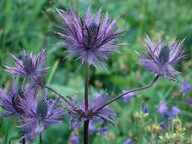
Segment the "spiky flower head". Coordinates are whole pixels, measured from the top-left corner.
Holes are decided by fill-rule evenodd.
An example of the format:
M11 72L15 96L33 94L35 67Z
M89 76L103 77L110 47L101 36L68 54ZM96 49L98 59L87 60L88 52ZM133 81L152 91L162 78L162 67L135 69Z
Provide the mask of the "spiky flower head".
M107 12L105 16L102 20L101 17L101 8L95 16L91 16L90 11L90 5L85 16L80 16L80 14L76 15L72 7L69 7L68 12L66 12L60 9L57 9L57 11L61 17L62 18L63 26L61 26L62 32L56 32L57 35L65 41L64 46L66 48L66 52L70 52L71 56L75 56L79 59L81 60L82 64L87 62L97 68L96 64L99 63L102 67L106 68L104 63L101 61L109 59L109 54L112 53L117 52L119 51L112 49L118 45L115 43L115 39L122 33L122 30L114 30L114 27L118 19L117 18L113 19L115 20L109 21L109 16Z
M165 46L161 40L156 44L147 36L146 41L146 53L144 54L139 54L140 60L142 65L148 69L148 70L157 75L163 76L163 77L171 79L174 79L175 75L177 75L180 73L173 68L184 58L184 50L182 49L182 45L184 41L178 42L174 40L170 43L166 45Z
M4 66L6 67L8 72L15 74L17 74L26 78L27 77L34 76L38 76L40 74L44 73L46 70L44 57L45 49L42 49L38 55L32 55L32 53L28 54L27 54L25 50L23 52L23 58L21 59L17 58L16 56L12 55L13 59L15 62L15 66Z
M107 123L114 124L113 117L117 115L111 110L107 107L104 108L98 111L98 109L110 100L110 96L109 95L106 91L102 94L101 94L92 100L89 104L88 113L85 112L84 104L80 105L75 104L75 103L70 100L67 100L68 110L69 116L71 120L71 124L73 128L74 127L78 126L78 125L86 120L90 120L99 119L102 121L101 127L105 127ZM96 94L98 95L98 93Z
M18 89L18 87L15 81L15 78L13 78L11 87L9 88L7 92L2 88L0 88L0 105L4 110L2 114L0 114L0 117L4 117L9 116L13 114L15 114L20 117L24 112L23 108L21 106L21 99L25 99L25 95L23 90L22 89Z
M46 128L50 125L53 124L60 124L63 122L59 120L64 114L63 108L58 106L59 100L59 98L55 100L51 99L51 98L49 99L45 96L44 96L38 100L37 101L37 96L34 96L30 94L28 94L27 98L22 100L21 102L23 109L24 107L25 116L24 114L22 118L23 120L23 124L20 126L18 127L20 128L25 132L24 137L27 138L32 138L37 134L41 134L44 130Z

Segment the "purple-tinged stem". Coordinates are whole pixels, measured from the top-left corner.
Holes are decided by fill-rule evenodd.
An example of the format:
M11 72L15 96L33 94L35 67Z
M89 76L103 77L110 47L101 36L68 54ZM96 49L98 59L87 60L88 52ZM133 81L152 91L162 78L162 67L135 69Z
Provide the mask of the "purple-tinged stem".
M43 144L42 139L42 134L39 135L39 140L40 144Z
M22 139L22 144L26 144L25 138Z
M53 92L57 95L68 104L71 106L71 103L67 100L68 99L64 97L66 96L63 96L56 91L50 87L42 84L41 86L48 89Z
M84 144L88 144L89 138L88 140L89 133L88 128L89 130L89 120L86 120L84 123Z
M87 63L86 67L85 78L85 114L89 113L88 112L88 95L89 79L89 68ZM84 144L88 144L88 132L89 124L89 120L86 120L84 123ZM53 89L52 88L41 83L40 85L45 88L49 89L50 90L60 97L61 98L66 102L69 104L70 104L68 100Z
M86 64L85 77L85 89L84 94L85 92L84 96L85 106L85 111L86 115L88 111L88 105L89 107L88 102L88 94L89 80L89 72L88 67L89 69L88 64Z
M159 76L158 74L153 80L153 81L149 83L149 84L142 87L136 88L128 91L124 93L119 95L108 102L102 106L100 107L96 110L97 112L104 108L106 106L113 102L121 97L122 97L130 93L142 90L150 87L153 86L154 83L158 80Z
M61 95L53 89L50 87L46 85L43 85L43 87L49 89L50 90L60 97L64 97Z
M88 100L88 95L89 81L89 68L88 64L86 64L85 73L85 93L84 97L85 105L85 112L86 116L88 113L88 109L89 105ZM84 144L88 144L88 140L89 132L88 130L89 126L89 120L86 120L84 123Z

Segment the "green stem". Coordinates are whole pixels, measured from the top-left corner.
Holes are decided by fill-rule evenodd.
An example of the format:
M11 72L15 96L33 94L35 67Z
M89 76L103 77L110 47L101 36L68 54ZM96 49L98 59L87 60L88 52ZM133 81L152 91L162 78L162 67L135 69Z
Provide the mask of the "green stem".
M5 135L4 144L7 144L8 142L8 138L9 128L10 122L10 118L8 118L7 123L6 131Z

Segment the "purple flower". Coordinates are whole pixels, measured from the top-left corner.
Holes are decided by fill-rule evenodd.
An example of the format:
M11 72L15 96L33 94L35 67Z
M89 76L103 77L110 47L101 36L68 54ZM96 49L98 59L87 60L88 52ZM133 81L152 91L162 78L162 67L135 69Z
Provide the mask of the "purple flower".
M9 116L13 114L17 114L17 116L22 116L20 115L24 113L22 106L21 108L21 99L24 99L25 97L24 92L20 89L18 89L17 85L14 78L13 77L12 84L11 88L9 88L7 94L1 87L0 90L0 105L4 110L2 114L0 114L0 117L4 117Z
M171 109L171 115L174 116L179 115L177 114L181 113L181 111L178 107L174 106L172 106Z
M186 97L186 102L188 105L192 105L192 99L188 97L187 99Z
M128 139L121 144L132 144L132 139L128 138L130 139Z
M168 45L164 45L162 41L159 40L159 42L157 44L153 43L151 39L147 36L146 43L146 53L144 54L139 55L141 62L141 64L154 74L163 76L163 77L171 79L174 79L175 75L179 74L180 73L173 68L178 64L178 62L182 60L184 57L184 50L182 49L182 45L184 41L183 39L181 42L177 42L174 40L170 43Z
M99 133L103 133L108 131L108 128L106 127L101 127L97 129L98 134Z
M98 119L102 120L102 124L101 127L106 127L104 126L108 123L114 124L113 117L117 115L116 114L108 108L106 107L102 109L99 111L97 111L98 109L99 108L109 100L110 98L109 94L106 92L102 93L104 94L100 94L100 96L96 98L95 98L91 101L90 101L89 105L88 114L86 114L84 110L85 110L84 105L85 104L79 105L78 105L73 102L69 100L66 100L67 107L68 109L69 117L71 120L71 125L74 126L78 126L78 125L86 120L93 120Z
M23 58L22 60L18 58L13 55L12 56L15 62L15 66L12 67L8 66L4 66L6 67L8 72L15 74L17 74L21 76L27 77L32 76L36 76L40 73L41 74L45 72L46 70L44 58L45 49L42 49L40 53L37 55L33 56L32 53L28 54L24 51L23 52Z
M158 106L158 113L166 115L168 114L168 107L165 102L161 101Z
M92 118L89 122L89 130L90 134L92 132L100 132L98 133L106 132L108 130L107 127L103 127L97 128L97 124L96 126L95 123L103 123L103 120L99 117L95 117L97 118Z
M167 123L166 122L162 122L160 125L162 128L166 130L168 127Z
M126 102L131 98L136 95L132 92L133 93L128 93L127 95L123 96L124 102ZM123 94L124 93L128 91L123 90Z
M32 95L29 93L26 98L21 101L21 104L24 109L25 115L23 115L23 124L18 128L21 128L25 133L24 137L26 138L30 138L35 136L37 134L41 134L44 130L46 128L50 125L53 124L60 124L63 122L58 119L60 118L64 115L63 108L59 107L58 106L59 98L55 100L51 99L47 99L45 94L40 100L36 100L37 96Z
M187 93L188 91L192 89L192 85L190 83L184 82L180 84L180 87L182 91L183 92Z
M90 133L94 131L94 120L90 120L89 125L89 129L88 129Z
M78 144L79 138L77 135L73 135L71 139L71 144Z
M98 63L104 68L106 68L104 63L101 61L109 59L109 58L108 54L117 52L119 51L112 49L117 46L117 45L114 40L122 33L122 30L118 30L116 31L115 32L114 27L117 21L117 18L111 21L109 21L109 16L107 12L105 16L101 21L101 8L95 16L91 16L90 11L90 7L89 7L85 16L80 16L80 14L76 15L72 7L69 7L68 11L66 12L60 9L57 9L58 14L62 17L63 26L61 27L62 31L63 32L56 32L57 35L65 41L64 46L66 48L66 52L70 52L71 56L75 56L79 59L81 60L82 64L87 62L97 68L96 63Z
M146 113L144 114L148 113L148 111L147 107L145 103L142 104L142 109L143 113Z

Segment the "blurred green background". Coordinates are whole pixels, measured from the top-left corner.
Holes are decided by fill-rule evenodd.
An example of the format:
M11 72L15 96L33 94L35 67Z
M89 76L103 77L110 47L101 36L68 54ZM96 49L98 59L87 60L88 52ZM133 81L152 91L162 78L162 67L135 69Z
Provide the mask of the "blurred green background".
M60 23L59 17L54 8L59 8L66 10L70 2L76 12L85 13L88 6L91 5L92 15L102 6L103 14L108 11L110 15L111 19L118 16L119 20L117 24L117 28L124 28L125 31L122 37L118 39L120 43L130 43L119 48L122 54L111 55L111 59L107 63L109 73L99 68L97 72L94 68L91 68L90 83L90 94L107 89L111 93L119 94L123 89L128 90L135 87L145 85L153 79L153 75L139 65L139 60L135 51L143 51L145 45L144 40L146 32L155 42L160 38L169 41L173 39L181 40L185 37L184 47L186 51L187 57L177 69L182 72L175 82L162 78L151 88L136 93L136 97L125 103L122 98L109 106L118 114L115 120L115 126L109 125L108 132L98 135L93 132L90 136L91 143L98 144L98 143L107 144L118 144L130 138L137 144L148 144L153 135L147 129L148 121L153 124L160 119L157 113L157 106L161 100L165 101L169 106L174 105L178 106L182 111L180 118L186 130L184 135L186 144L191 134L191 129L192 107L187 105L185 101L186 96L192 98L191 91L183 95L180 89L180 83L184 81L188 82L192 84L191 72L192 68L192 63L191 58L192 52L192 2L188 0L98 0L19 0L0 0L0 69L0 85L4 87L11 79L11 75L4 71L4 65L11 65L13 62L10 54L14 54L18 57L22 55L22 50L25 49L29 52L33 51L35 53L39 52L41 48L46 48L46 61L49 69L45 77L45 82L52 87L65 96L71 96L78 94L81 98L83 94L84 79L83 68L79 68L80 63L71 59L64 59L65 55L62 47L57 47L55 43L63 41L53 34L54 31ZM69 123L65 118L63 126L53 126L48 128L42 137L45 144L59 144L70 143L70 136L74 129L69 129ZM18 122L10 118L0 119L0 143L5 143L9 140L14 141L19 138L19 131L15 126ZM140 111L142 103L147 104L149 116L142 121L134 118L134 113ZM82 138L82 126L75 132ZM159 138L159 136L156 136L160 143L164 143ZM81 138L79 143L83 143ZM162 134L167 133L164 130ZM7 138L5 133L8 133Z

